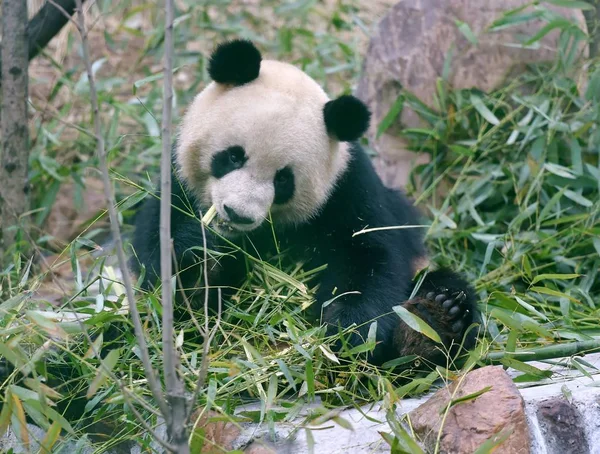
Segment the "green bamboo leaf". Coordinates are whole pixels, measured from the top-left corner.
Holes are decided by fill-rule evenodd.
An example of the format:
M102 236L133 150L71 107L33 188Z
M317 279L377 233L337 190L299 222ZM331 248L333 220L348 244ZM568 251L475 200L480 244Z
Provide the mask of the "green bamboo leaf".
M272 407L275 401L277 394L277 386L278 382L276 374L272 374L269 379L269 383L267 395L266 407L266 411L269 411Z
M553 20L539 30L535 35L525 42L525 45L530 45L535 43L551 32L556 29L565 29L573 26L573 23L567 19L560 17Z
M390 410L386 414L386 419L396 438L399 443L399 452L411 454L424 454L424 452L413 438L400 423L395 412Z
M507 440L513 432L513 428L505 429L498 433L493 435L476 449L473 454L490 454L494 452L498 446L499 446Z
M485 105L480 97L474 94L470 94L470 100L473 106L477 111L485 120L494 125L499 125L500 121Z
M506 13L501 17L492 23L490 27L490 31L497 31L534 20L541 18L544 14L544 11L539 10L537 11L520 14L518 14L530 5L525 5L514 10L510 11Z
M550 378L554 373L550 370L543 370L513 358L505 357L500 361L503 365L536 377L541 378Z
M67 333L62 329L58 323L56 323L43 315L37 312L31 310L26 312L27 318L33 323L41 328L52 337L56 337L60 338L64 340L68 337Z
M98 367L96 375L92 381L88 390L85 396L89 399L95 395L98 390L105 382L109 378L108 372L112 371L114 367L117 363L119 359L120 355L119 349L114 349L109 352L103 360L103 365Z
M396 100L380 123L377 130L376 138L379 138L396 120L401 114L403 109L405 97L401 94Z
M594 238L592 241L593 244L595 249L599 256L600 254L600 239L598 238Z
M441 339L437 333L423 320L416 315L407 310L405 307L398 305L400 306L394 306L393 309L402 320L405 323L412 329L426 336L432 340L437 343L442 343Z
M566 298L572 301L577 303L581 303L580 301L562 292L556 290L550 289L543 287L533 286L530 290L545 294L562 298Z
M502 324L514 330L522 331L523 329L521 322L514 317L506 311L502 309L498 308L493 308L490 315L494 318L498 319Z
M492 386L487 386L482 389L473 393L451 400L446 407L440 409L440 414L442 414L449 409L458 404L474 400L478 397L488 392L492 389Z
M563 7L576 9L587 10L592 10L595 8L591 4L584 1L570 0L544 0L545 3L548 3Z
M549 163L549 162L544 164L544 168L551 173L564 178L571 179L575 179L578 177L568 168L557 164Z
M468 41L475 45L478 45L478 40L476 36L473 32L468 23L463 22L458 20L455 20L455 24L457 25L459 30Z
M297 389L295 380L289 369L285 363L280 359L277 359L276 361L280 369L289 383L295 391Z
M565 190L564 192L564 196L568 198L582 206L588 208L592 206L593 206L593 202L579 194L571 190Z
M568 280L577 278L581 276L581 274L539 274L541 275L537 275L532 281L532 285L540 281L545 280Z
M164 76L164 71L161 71L161 72L138 80L134 82L133 87L133 95L136 95L139 88L149 83L154 82L160 80L165 77ZM173 74L177 72L180 68L181 67L177 67L172 70Z
M343 418L340 416L335 416L330 419L335 422L341 427L347 430L353 431L354 429L352 425L347 419Z
M562 196L566 190L564 186L561 190L554 194L550 200L545 205L542 209L538 217L537 222L537 229L539 230L541 222L548 218L548 216L551 211L559 201Z
M376 346L376 342L366 342L364 343L359 345L352 348L348 353L350 355L358 355L358 354L374 350Z
M339 360L335 354L328 347L324 345L319 345L320 350L321 350L326 357L337 364L340 364Z
M536 315L545 321L548 321L548 319L545 315L540 312L532 305L526 302L522 299L517 296L515 296L515 300L524 308L529 312Z
M315 393L315 379L312 360L306 360L306 367L305 374L307 389L307 393L310 400L314 399Z

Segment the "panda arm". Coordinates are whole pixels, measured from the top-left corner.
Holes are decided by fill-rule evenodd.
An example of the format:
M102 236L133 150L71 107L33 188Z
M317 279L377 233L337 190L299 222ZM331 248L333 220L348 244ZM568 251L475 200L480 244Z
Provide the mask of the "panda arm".
M466 331L474 320L478 312L474 293L470 285L454 272L447 270L430 272L413 299L408 299L413 287L411 276L404 273L407 267L389 255L389 251L375 248L370 250L355 248L350 254L331 257L327 269L322 276L316 299L320 305L332 300L322 309L323 320L328 326L328 334L336 334L338 330L357 324L357 329L346 340L353 347L366 341L369 328L373 321L377 320L377 340L380 344L374 353L371 362L378 364L400 356L417 355L437 363L444 363L445 355L438 344L407 326L394 311L392 307L401 305L428 323L440 336L446 349L454 356L461 342L466 350L475 346L476 330Z
M322 309L322 319L328 327L328 334L335 334L341 329L345 329L356 323L356 328L346 339L352 348L365 342L371 324L377 320L377 341L382 344L377 348L371 361L375 363L380 363L395 357L392 342L399 319L392 308L404 301L410 280L408 273L405 279L395 274L389 267L387 250L347 244L327 251L327 268L322 274L316 298L318 305L325 305Z
M363 150L356 145L352 150L352 159L347 170L317 222L324 233L320 241L321 261L329 265L322 275L316 299L322 305L331 299L337 298L323 308L323 321L329 325L329 333L337 332L338 326L344 328L356 323L359 327L349 340L352 346L365 342L371 321L377 320L377 339L380 343L372 361L376 363L400 356L415 354L426 357L434 357L433 350L439 351L436 345L430 346L429 339L405 325L392 308L401 305L427 321L440 335L446 346L461 342L466 328L476 314L475 295L467 282L451 271L442 271L430 273L414 298L408 301L414 287L415 263L426 255L421 232L415 229L384 230L355 235L357 231L367 227L415 225L420 223L417 211L401 192L384 187ZM472 335L464 345L475 343ZM456 298L462 292L464 297Z

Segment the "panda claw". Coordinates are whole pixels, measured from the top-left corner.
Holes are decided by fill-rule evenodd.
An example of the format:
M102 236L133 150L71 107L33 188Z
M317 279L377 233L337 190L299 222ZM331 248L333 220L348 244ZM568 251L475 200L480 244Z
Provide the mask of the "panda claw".
M463 329L464 325L462 320L459 320L452 325L452 331L455 333L460 333Z
M463 291L461 291L454 295L454 299L455 299L460 302L458 303L460 304L464 303L466 300L466 293Z
M458 306L453 306L448 312L448 313L451 317L455 317L459 312L460 311L460 307Z
M455 300L453 299L449 299L445 301L444 301L442 305L445 310L449 310L455 303Z

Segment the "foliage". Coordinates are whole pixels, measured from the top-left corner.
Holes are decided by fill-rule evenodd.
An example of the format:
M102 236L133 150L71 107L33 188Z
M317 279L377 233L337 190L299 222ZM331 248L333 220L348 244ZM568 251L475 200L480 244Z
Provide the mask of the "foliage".
M482 302L488 336L463 366L465 370L493 358L492 354L597 339L600 286L597 277L600 254L599 226L600 70L591 68L586 90L578 81L580 69L573 49L586 36L569 22L547 15L548 24L561 31L559 56L553 65L534 67L494 93L452 90L444 79L437 84L437 109L425 106L405 91L386 120L390 124L406 105L419 112L426 126L401 131L414 150L431 154L431 162L414 169L410 188L419 206L433 218L427 237L435 260L461 270L475 282ZM92 218L81 234L60 249L43 230L60 188L73 183L74 204L82 206L87 182L95 175L96 160L90 130L87 81L82 64L72 54L62 63L46 55L56 76L45 98L33 96L31 174L35 210L30 217L40 232L32 246L47 258L41 264L8 250L8 266L0 272L0 354L22 372L30 372L26 381L18 381L14 372L1 384L3 405L0 415L0 434L9 425L25 439L25 414L48 433L46 444L57 444L83 433L98 433L95 439L104 450L130 438L150 447L151 439L124 402L122 390L102 373L94 351L99 349L138 403L136 407L153 425L158 423L124 307L124 293L112 260L99 252L110 252L103 212ZM393 364L403 366L400 373L371 368L363 359L373 342L334 354L331 346L338 338L324 338L322 328L307 322L302 311L312 302L308 278L318 270L304 270L300 264L281 265L276 257L270 264L256 259L249 278L225 312L211 352L208 380L198 403L205 411L216 410L235 422L254 419L268 424L293 419L307 402L323 401L305 420L338 418L331 408L383 399L394 434L383 437L396 449L417 450L410 436L392 417L394 405L403 397L424 392L437 380L454 377L446 368L425 371L418 358L400 358ZM178 1L175 109L180 113L206 81L206 57L214 42L236 35L255 39L266 54L298 64L334 95L351 89L360 68L361 52L356 30L366 28L357 3L325 5L313 1L267 2L242 8L237 2L214 0L199 1ZM151 5L133 2L96 2L95 15L116 20L90 37L106 43L107 53L98 48L94 61L111 167L125 231L136 208L156 180L160 153L161 67L162 19ZM193 320L177 327L177 348L181 351L185 380L192 389L199 371L201 348ZM139 303L155 368L161 370L160 295L140 293ZM537 381L549 375L518 360L518 356L505 355L501 362L524 372L519 381ZM68 418L76 390L82 391L87 418L79 422ZM261 409L232 417L237 406L258 396ZM499 18L498 27L524 20L525 11L512 11ZM118 337L120 347L111 351L108 339ZM56 308L56 287L60 287L61 310ZM59 277L65 267L71 270L70 280ZM457 24L468 37L472 33L463 23ZM78 42L69 36L73 50ZM92 338L82 332L82 322Z

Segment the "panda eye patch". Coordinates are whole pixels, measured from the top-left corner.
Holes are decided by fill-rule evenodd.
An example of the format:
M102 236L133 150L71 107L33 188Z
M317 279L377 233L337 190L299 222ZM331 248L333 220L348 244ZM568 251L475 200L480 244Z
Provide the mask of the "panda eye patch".
M243 149L240 147L233 147L229 149L229 153L230 161L235 164L242 162L245 154Z
M232 146L213 155L211 163L211 173L216 178L220 178L235 170L243 167L248 158L247 157L244 148L240 146Z
M276 204L283 204L289 201L293 196L295 191L295 187L294 174L290 167L286 167L277 171L277 172L274 178L275 195L274 202Z

